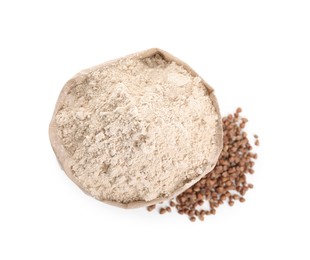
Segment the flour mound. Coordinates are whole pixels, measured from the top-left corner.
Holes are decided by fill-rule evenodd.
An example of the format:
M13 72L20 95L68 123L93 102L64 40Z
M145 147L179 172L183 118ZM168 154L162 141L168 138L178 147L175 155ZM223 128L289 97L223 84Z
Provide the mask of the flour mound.
M150 201L154 199L168 197L176 190L191 180L204 173L209 166L217 151L216 134L219 117L206 88L200 77L193 76L181 66L172 61L167 61L158 54L149 58L139 59L126 58L118 60L89 72L85 80L77 84L70 90L56 116L57 133L64 147L72 160L71 170L81 186L93 196L99 199L124 203L135 201Z

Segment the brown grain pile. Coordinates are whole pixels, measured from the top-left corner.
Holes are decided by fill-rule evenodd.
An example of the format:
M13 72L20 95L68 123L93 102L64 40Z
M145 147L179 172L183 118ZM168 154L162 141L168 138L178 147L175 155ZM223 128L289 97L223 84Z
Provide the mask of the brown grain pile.
M215 214L218 207L226 202L232 207L236 201L245 202L244 196L248 190L253 188L253 184L247 183L246 174L253 174L254 160L257 160L257 154L252 152L252 147L244 129L248 120L240 116L241 108L237 108L235 113L223 118L223 149L215 168L197 183L179 195L174 199L170 201L169 206L165 207L160 206L159 213L164 214L171 211L172 208L176 208L177 212L182 215L187 215L192 222L196 221L196 218L203 221L206 216ZM255 145L259 145L258 135L254 135L255 141ZM147 207L148 212L154 210L157 205Z

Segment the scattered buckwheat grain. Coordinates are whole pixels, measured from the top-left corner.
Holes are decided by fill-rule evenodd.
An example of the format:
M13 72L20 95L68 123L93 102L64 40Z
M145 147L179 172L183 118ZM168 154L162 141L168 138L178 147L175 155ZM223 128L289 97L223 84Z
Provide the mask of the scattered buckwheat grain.
M257 154L252 152L252 147L244 129L248 121L246 118L241 117L240 113L243 111L238 107L234 113L222 118L223 124L223 150L214 169L190 188L179 195L173 200L171 200L168 208L161 208L159 212L163 215L167 210L169 213L174 206L180 215L187 215L192 222L196 222L196 216L203 222L206 216L216 214L216 209L226 201L231 207L238 201L242 203L245 202L244 196L248 190L254 187L252 183L247 183L246 174L253 174L254 160L257 160ZM254 135L255 141L254 145L259 146L258 136ZM206 205L210 205L208 208L200 209Z

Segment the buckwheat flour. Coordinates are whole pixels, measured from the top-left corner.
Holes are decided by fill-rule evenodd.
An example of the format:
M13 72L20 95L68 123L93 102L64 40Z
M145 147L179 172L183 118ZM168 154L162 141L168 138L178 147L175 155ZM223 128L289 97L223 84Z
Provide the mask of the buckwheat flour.
M203 175L216 162L221 144L218 140L218 126L221 119L209 95L207 88L199 76L194 76L176 62L167 60L161 54L156 54L150 57L142 59L136 59L129 57L114 61L105 66L98 67L88 72L84 80L77 82L68 92L60 108L55 115L56 132L61 141L63 148L70 157L70 168L76 180L86 191L99 200L113 201L125 204L134 201L149 201L159 198L166 198L190 181Z

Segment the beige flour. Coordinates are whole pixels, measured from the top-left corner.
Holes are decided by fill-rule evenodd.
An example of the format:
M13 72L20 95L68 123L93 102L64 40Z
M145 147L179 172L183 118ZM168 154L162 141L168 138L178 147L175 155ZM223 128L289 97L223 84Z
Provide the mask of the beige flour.
M210 163L208 159L214 156L217 144L215 134L218 116L201 78L192 76L182 67L173 62L168 62L159 55L141 60L127 58L116 61L89 73L85 81L71 89L62 108L56 113L56 123L59 135L65 148L72 158L73 162L71 169L81 185L95 197L99 199L127 203L133 201L148 201L161 197L167 197L186 183L204 172Z

